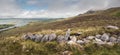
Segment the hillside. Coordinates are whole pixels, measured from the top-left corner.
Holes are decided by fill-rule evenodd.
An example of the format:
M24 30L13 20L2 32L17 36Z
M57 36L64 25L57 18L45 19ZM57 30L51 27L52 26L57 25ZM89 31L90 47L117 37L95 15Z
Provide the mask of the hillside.
M120 25L120 17L112 15L110 15L108 14L118 13L120 10L119 8L111 8L106 10L100 12L100 13L85 14L84 14L69 18L68 18L64 20L56 21L48 23L38 23L30 24L26 26L14 29L7 31L4 32L0 34L1 36L5 36L18 35L22 33L33 32L38 32L42 30L50 30L48 29L52 30L50 29L55 30L60 29L65 30L69 28L73 28L74 31L74 29L87 28L88 30L88 27L99 27L103 26L101 27L109 25L114 25L120 27L119 23ZM6 35L7 34L9 35Z
M118 8L111 8L109 9L100 11L96 11L92 13L87 14L87 13L73 17L64 19L62 19L50 22L39 22L31 23L25 26L16 28L9 30L1 32L0 33L0 38L0 55L33 55L69 55L67 54L74 55L120 55L120 44L118 43L114 43L113 45L109 45L112 44L108 42L108 44L99 45L89 42L91 43L80 45L82 44L76 45L77 44L71 45L66 44L70 41L66 42L59 43L56 41L55 41L56 39L52 41L40 42L36 42L30 39L26 40L22 39L23 35L26 35L26 33L32 33L33 35L38 34L46 34L47 37L47 34L55 33L57 36L60 35L65 35L66 31L66 30L70 28L72 34L75 33L82 32L82 34L76 38L79 40L81 40L81 38L86 38L90 36L94 36L95 39L96 35L106 35L110 37L112 36L113 37L120 39L119 34L120 36L120 29L106 29L105 27L109 25L118 26L116 27L120 28L120 14L119 16L120 9ZM89 40L93 42L96 40L92 39L94 40ZM104 33L109 33L107 34ZM46 36L42 37L43 38ZM48 38L50 38L49 36ZM104 37L103 39L105 39Z

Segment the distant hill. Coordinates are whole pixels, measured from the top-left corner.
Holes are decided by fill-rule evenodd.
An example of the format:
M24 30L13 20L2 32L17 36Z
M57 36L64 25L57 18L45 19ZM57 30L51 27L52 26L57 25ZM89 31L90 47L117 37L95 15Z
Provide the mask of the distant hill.
M54 21L55 22L41 23L36 23L30 24L26 26L19 28L14 29L7 31L4 32L0 34L2 36L3 36L18 35L22 33L33 32L38 32L38 31L50 29L53 30L59 29L64 30L70 28L74 29L78 28L76 29L83 28L94 27L98 27L110 25L114 25L120 27L120 7L116 7L118 8L112 8L105 10L96 11L87 13L73 17L60 20ZM9 35L6 35L7 34Z
M120 7L113 7L115 8L111 8L104 10L97 10L93 11L95 10L90 10L88 11L84 14L82 15L91 14L101 14L105 15L103 14L108 15L120 17Z
M21 27L17 27L17 28L6 31L0 32L0 55L35 55L67 55L65 54L74 55L120 55L120 46L117 42L116 44L116 39L117 37L117 41L119 41L119 37L120 31L119 26L120 28L120 8L112 8L105 10L93 11L89 11L84 14L81 14L74 17L63 19L64 18L54 20L50 20L52 19L42 22L33 22L25 26ZM81 43L77 44L76 43L72 45L71 44L69 45L68 43L73 43L74 38L73 37L71 42L71 40L67 42L62 41L64 42L59 43L55 41L41 42L34 42L34 41L34 37L38 38L35 40L36 41L40 40L40 39L42 40L45 39L45 40L49 39L45 37L48 35L50 37L49 40L52 38L47 34L54 33L58 35L57 36L59 35L63 38L61 35L63 35L65 36L66 31L69 27L71 30L71 34L80 33L78 32L82 33L81 35L77 37L77 43L79 39ZM28 40L24 40L20 37L23 37L24 33L25 35L27 33L31 33L34 35L32 36L31 34L27 34L30 35L29 37L27 35L26 39L28 37ZM116 25L118 29L105 28L103 28L107 26L108 27L107 25L114 25L116 28ZM106 39L110 37L110 38L109 41L103 41L103 39L99 39L100 38L96 36L100 36L103 38L103 37ZM41 39L41 33L42 34L46 35ZM97 40L92 40L91 37L97 37L92 39L96 39ZM56 38L56 40L61 39L60 37L58 38ZM113 38L111 39L111 37L116 37L115 38L115 39ZM87 38L81 38L83 37L89 37ZM32 38L32 40L29 40L29 38ZM98 42L100 43L98 44L94 44ZM52 37L55 35L51 35ZM37 37L40 37L40 38L39 40L39 38ZM95 43L91 43L94 42L96 42ZM105 34L108 33L110 34ZM110 41L112 40L112 42ZM86 44L87 43L89 44ZM103 44L104 43L106 44Z

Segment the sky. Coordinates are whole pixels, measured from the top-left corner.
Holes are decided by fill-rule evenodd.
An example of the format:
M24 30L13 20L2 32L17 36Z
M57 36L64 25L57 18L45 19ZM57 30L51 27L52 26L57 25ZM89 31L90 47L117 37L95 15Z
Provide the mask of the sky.
M105 9L113 7L120 7L120 0L0 0L0 18L65 18L75 16L79 14L85 13L86 11L91 10L98 10Z

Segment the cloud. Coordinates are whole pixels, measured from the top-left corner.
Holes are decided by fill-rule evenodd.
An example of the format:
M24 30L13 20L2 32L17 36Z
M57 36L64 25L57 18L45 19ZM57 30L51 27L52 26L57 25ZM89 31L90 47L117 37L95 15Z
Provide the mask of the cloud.
M17 4L18 0L0 0L0 17L7 18L38 18L47 17L54 18L65 17L69 17L77 15L81 13L83 13L87 11L92 9L95 10L104 9L114 7L120 7L120 0L20 0L23 1L23 3ZM29 6L33 9L35 10L26 10L24 7L24 9L20 6L23 5L24 2L25 4L24 4L27 9L27 6ZM32 5L33 5L38 8L40 9L33 8Z
M12 17L18 14L19 12L20 14L21 9L22 8L20 8L16 5L15 0L0 0L0 17Z

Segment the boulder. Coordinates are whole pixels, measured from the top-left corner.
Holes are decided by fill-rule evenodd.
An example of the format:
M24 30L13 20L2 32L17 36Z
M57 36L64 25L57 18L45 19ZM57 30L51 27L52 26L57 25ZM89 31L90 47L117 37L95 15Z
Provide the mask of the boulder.
M74 45L77 43L73 41L68 41L67 44Z
M112 37L110 37L109 42L116 43L117 39L118 38Z
M55 33L53 33L49 35L49 41L55 40L57 36Z
M93 42L99 45L106 44L106 42L105 42L100 39L95 38L95 42Z
M43 36L42 34L36 34L35 42L40 42Z
M85 43L86 44L92 42L89 40L84 38L83 40Z
M104 41L108 41L109 39L109 35L105 33L101 36L101 40Z
M33 36L36 34L28 33L25 35L26 40L28 38L31 40L35 40L36 36Z
M99 39L100 39L102 35L98 34L95 36L95 37Z
M59 35L57 38L57 42L60 42L65 41L65 37L63 35Z
M45 42L49 40L49 35L47 33L46 36L45 34L41 40L41 42Z
M30 37L31 40L35 41L36 37L37 37L36 34L31 34Z
M95 41L100 42L103 40L96 38L95 37Z
M112 29L119 29L119 27L110 25L105 28Z
M120 37L117 38L117 43L119 43L120 45Z
M76 42L77 40L78 39L74 36L70 36L71 38L70 37L71 41L72 41Z
M95 36L90 36L86 37L86 39L91 40L95 38Z
M77 40L76 44L77 43L82 45L86 43L82 40Z
M68 29L65 36L65 40L68 41L70 37L70 29Z
M27 40L31 38L26 34L22 36L22 39Z
M115 44L112 42L107 42L106 44L110 46L113 46Z

